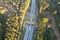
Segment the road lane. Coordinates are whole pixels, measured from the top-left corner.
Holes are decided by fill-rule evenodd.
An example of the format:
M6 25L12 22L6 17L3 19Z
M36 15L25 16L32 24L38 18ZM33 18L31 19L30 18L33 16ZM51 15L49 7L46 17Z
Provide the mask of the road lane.
M29 23L26 27L26 32L25 33L24 40L32 40L33 30L34 32L34 26L30 24Z
M32 40L33 34L34 28L35 30L34 25L30 25L31 30L30 28L29 32L30 30L29 34L31 34L27 37L30 39L27 40Z
M30 13L31 17L35 16L36 6L36 0L32 0L31 8L31 12Z

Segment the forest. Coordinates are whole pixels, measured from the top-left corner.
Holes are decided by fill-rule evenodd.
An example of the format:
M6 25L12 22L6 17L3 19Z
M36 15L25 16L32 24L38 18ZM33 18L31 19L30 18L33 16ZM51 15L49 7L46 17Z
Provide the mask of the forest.
M31 15L27 13L30 13L31 8L32 0L0 0L0 40L24 40L25 30L26 32L26 26L25 28L26 25L24 24L28 24L24 22L28 21L26 22L30 21ZM32 19L35 21L36 20L37 27L35 28L32 36L32 40L60 40L60 0L34 0L36 1L35 6L36 4L36 10L35 8L36 12L36 16L33 16L37 19Z

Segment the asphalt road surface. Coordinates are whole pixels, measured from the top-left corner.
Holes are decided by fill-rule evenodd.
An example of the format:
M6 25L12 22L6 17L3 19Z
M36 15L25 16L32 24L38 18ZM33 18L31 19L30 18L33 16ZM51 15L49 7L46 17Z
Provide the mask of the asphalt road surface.
M32 40L33 33L35 28L34 24L27 24L26 27L26 31L24 36L24 40ZM30 12L31 18L30 22L34 22L31 20L36 20L32 18L35 16L36 8L36 0L32 0L31 7L31 11Z
M32 40L32 37L34 29L34 25L28 24L26 27L26 32L25 33L24 40Z

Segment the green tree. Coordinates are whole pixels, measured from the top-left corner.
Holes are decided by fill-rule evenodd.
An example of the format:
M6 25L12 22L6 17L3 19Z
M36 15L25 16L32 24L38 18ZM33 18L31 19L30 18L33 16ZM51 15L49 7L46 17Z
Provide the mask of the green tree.
M5 31L6 28L6 24L5 26L6 19L3 13L2 15L0 12L0 40L4 40L5 36L6 29Z
M18 19L18 15L16 14L12 14L8 15L8 17L6 23L7 26L6 31L7 31L5 36L5 40L17 40L18 35L19 31L18 33L19 26Z

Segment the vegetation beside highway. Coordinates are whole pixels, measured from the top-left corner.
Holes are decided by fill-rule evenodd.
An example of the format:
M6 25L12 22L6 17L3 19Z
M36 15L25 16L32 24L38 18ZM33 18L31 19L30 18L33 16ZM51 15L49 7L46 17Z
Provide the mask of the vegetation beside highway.
M31 5L31 1L30 0L18 0L17 2L16 0L8 0L8 1L7 0L3 0L2 4L3 3L3 6L0 4L0 40L17 40L18 39L19 40L20 39L20 40L23 40L23 37L24 37L24 31L23 31L23 23L25 20L29 20L30 19L30 14L27 14L28 16L26 16L26 13L29 13L27 11L30 11L28 10L30 7L29 7ZM36 28L36 30L34 32L35 32L33 36L35 36L35 37L33 37L33 40L57 40L57 38L56 35L54 34L54 30L53 30L51 25L47 25L49 23L50 24L53 22L49 18L46 17L47 15L46 16L44 12L47 11L50 12L51 14L48 15L53 15L56 23L56 27L60 33L60 0L36 0L37 3L37 8L38 8L38 15L36 20L37 20L37 23L38 23L38 28ZM24 19L25 17L26 16L26 19ZM6 8L4 6L7 6ZM5 15L5 14L8 14L8 15ZM1 2L2 0L0 2ZM6 9L8 9L6 10ZM12 12L10 13L10 12ZM12 10L13 9L13 10ZM36 9L37 10L37 9ZM28 19L29 18L29 19ZM36 34L35 34L36 33Z

